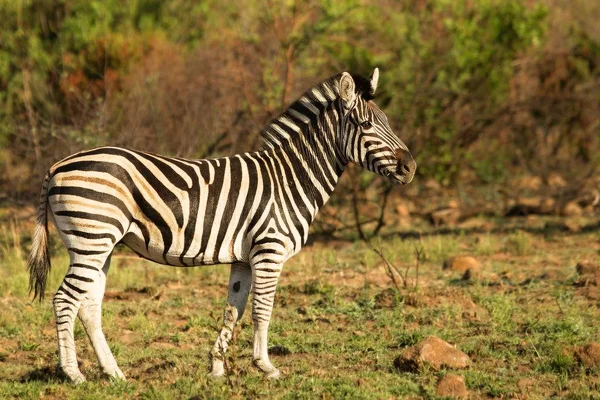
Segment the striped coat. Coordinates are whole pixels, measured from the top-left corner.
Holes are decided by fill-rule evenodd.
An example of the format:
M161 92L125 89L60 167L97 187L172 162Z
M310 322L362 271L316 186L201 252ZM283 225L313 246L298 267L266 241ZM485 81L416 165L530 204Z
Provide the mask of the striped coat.
M269 378L280 374L268 359L267 334L277 282L284 262L299 251L307 239L310 226L318 211L330 197L347 163L354 162L397 183L404 184L412 179L416 166L406 147L392 132L383 113L372 101L378 78L377 69L370 80L344 73L333 77L312 88L263 129L264 150L215 159L195 160L168 157L116 147L102 147L74 154L51 167L43 182L36 230L29 262L31 288L41 299L50 265L47 250L47 219L50 214L70 255L70 267L54 298L61 368L74 383L85 380L78 368L74 347L73 326L76 315L82 321L104 371L111 376L123 378L101 330L101 304L112 252L116 244L123 243L142 257L163 264L178 266L193 266L223 263L232 264L228 298L223 327L211 353L213 361L212 376L223 375L223 359L234 325L242 316L249 292L253 292L254 362Z

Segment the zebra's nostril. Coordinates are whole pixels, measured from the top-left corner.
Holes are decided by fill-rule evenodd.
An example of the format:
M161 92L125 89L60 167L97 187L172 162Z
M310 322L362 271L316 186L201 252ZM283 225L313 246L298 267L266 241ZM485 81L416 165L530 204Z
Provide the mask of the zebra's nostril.
M399 162L397 167L396 170L397 174L405 176L406 175L410 174L411 171L409 166L408 165L401 162Z

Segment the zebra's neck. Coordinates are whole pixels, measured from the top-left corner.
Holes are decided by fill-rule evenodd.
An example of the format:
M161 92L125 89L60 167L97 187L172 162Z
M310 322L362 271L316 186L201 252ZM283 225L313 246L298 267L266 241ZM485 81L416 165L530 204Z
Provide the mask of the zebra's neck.
M297 176L303 178L299 181L309 193L313 193L314 200L319 208L328 200L345 168L347 161L340 149L339 134L341 127L340 112L336 106L339 95L339 90L337 85L338 75L324 81L307 91L284 112L265 126L261 132L265 149L287 154L291 158Z
M307 199L314 208L313 217L329 198L346 166L347 162L340 150L341 146L338 140L338 133L340 129L340 113L336 106L337 93L335 78L331 78L312 88L291 105L284 113L270 122L261 132L264 142L265 151L281 159L284 165L288 165L293 176L293 180L287 183L301 186Z

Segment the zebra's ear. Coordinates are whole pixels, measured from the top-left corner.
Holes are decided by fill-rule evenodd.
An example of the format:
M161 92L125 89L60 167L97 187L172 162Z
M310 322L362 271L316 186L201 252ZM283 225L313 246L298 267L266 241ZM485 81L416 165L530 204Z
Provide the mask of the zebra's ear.
M376 90L377 88L379 76L379 69L377 68L375 68L373 73L369 79L371 88L370 93L372 96L375 95Z
M343 72L339 82L339 88L340 96L344 103L344 108L348 109L352 108L356 99L355 83L353 79L349 73Z

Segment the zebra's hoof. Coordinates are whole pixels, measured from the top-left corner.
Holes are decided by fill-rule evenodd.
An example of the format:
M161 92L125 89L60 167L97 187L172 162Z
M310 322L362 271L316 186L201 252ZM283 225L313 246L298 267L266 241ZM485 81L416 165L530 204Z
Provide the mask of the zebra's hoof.
M106 372L109 377L110 377L111 381L126 381L126 377L125 376L121 370L117 368L115 371L111 372Z
M86 381L86 379L83 374L80 371L76 370L78 371L72 371L66 372L65 370L65 374L72 384L78 385Z
M224 364L222 360L216 359L214 359L212 364L212 368L211 372L208 373L207 376L212 379L218 379L224 376L225 372L224 368Z
M211 379L216 380L220 379L224 377L224 372L220 371L212 371L207 374L207 377Z
M272 370L266 373L265 372L265 377L270 380L275 380L280 378L280 372L277 368L273 368Z

